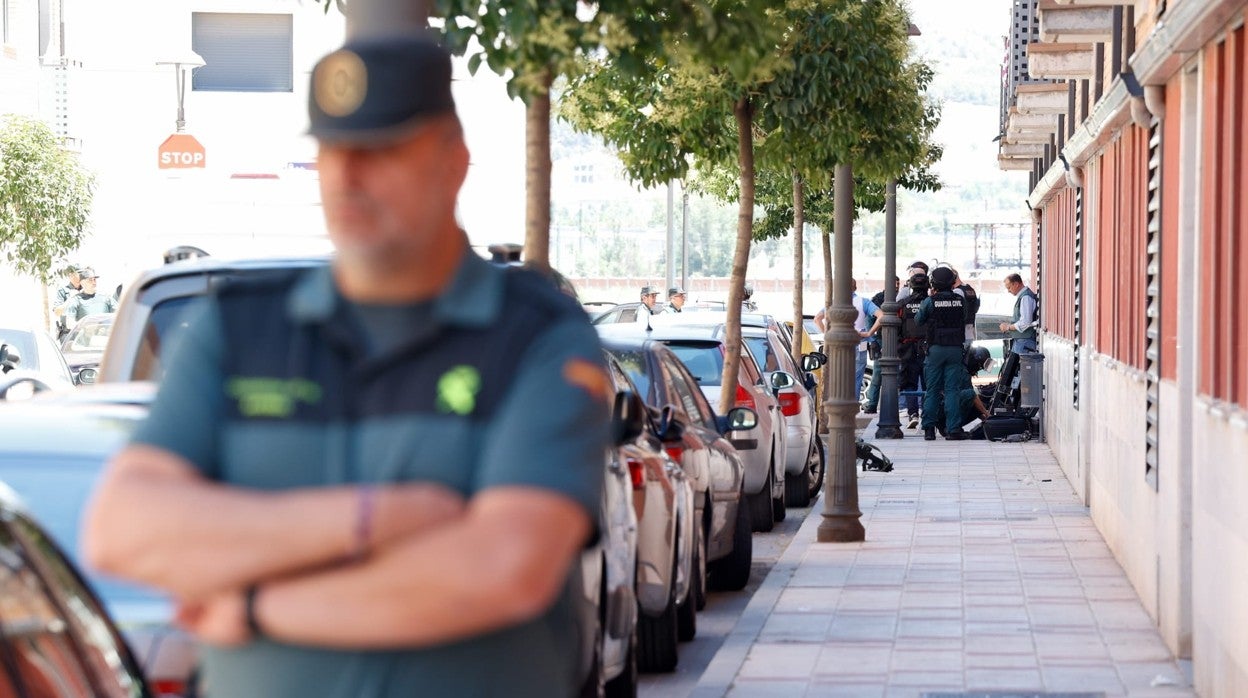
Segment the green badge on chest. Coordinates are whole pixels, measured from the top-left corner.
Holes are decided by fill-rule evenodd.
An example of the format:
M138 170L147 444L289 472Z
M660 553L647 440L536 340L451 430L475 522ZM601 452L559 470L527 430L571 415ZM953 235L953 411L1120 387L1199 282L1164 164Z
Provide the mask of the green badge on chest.
M474 410L476 397L480 387L480 376L476 368L466 365L459 365L450 369L439 378L437 385L437 409L443 413L451 413L463 416L470 414Z
M237 377L227 381L227 394L237 400L239 412L244 416L250 418L287 418L294 414L297 403L314 404L320 402L322 395L321 387L315 383L304 379L249 378Z

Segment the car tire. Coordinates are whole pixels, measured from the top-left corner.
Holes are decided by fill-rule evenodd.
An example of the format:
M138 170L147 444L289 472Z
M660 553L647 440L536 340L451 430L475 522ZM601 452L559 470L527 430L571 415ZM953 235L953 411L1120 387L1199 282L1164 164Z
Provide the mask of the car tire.
M808 466L809 482L809 501L813 502L822 490L826 473L826 451L822 438L816 436L814 440L816 451Z
M793 476L786 477L785 486L785 505L799 508L808 506L810 501L810 469L811 457L809 453L801 473ZM816 436L809 449L812 454L815 450L814 442L818 440Z
M679 624L677 603L674 597L675 573L675 559L671 576L673 589L669 590L668 602L662 613L656 617L650 617L643 613L639 615L637 628L638 642L638 665L640 671L648 673L669 673L675 670L678 660Z
M780 475L781 479L780 486L781 494L777 497L772 498L772 511L775 522L781 522L785 520L786 516L786 510L785 493L788 481L787 474L782 470Z
M606 683L604 693L604 698L636 698L638 682L637 647L637 634L636 629L630 639L624 667L620 674Z
M697 589L704 584L705 574L705 555L699 526L695 531L695 537L690 582L686 597L679 607L678 616L678 639L681 643L693 640L697 633Z
M727 591L738 591L744 588L748 583L753 562L752 555L752 542L751 519L747 504L747 497L743 494L738 504L733 535L733 547L730 554L711 564L709 581L712 588Z
M771 494L773 482L773 470L769 467L768 474L762 490L756 494L747 496L752 530L756 532L770 532L774 526L774 514L771 502Z

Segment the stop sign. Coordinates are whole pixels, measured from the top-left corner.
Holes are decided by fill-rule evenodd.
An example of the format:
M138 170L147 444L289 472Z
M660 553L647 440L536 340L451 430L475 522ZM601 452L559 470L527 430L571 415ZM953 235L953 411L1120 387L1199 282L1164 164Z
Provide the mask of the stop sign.
M190 134L176 133L169 136L158 148L158 169L181 169L204 168L206 162L205 147Z

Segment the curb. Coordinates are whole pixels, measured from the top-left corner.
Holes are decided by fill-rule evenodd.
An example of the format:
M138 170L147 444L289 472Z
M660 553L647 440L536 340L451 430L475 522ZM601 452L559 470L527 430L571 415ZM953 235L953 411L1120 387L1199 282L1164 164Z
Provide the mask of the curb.
M724 695L729 691L746 660L750 649L760 634L778 600L812 543L816 540L818 526L822 519L821 495L784 552L753 596L734 627L714 656L691 693L691 698L716 698Z

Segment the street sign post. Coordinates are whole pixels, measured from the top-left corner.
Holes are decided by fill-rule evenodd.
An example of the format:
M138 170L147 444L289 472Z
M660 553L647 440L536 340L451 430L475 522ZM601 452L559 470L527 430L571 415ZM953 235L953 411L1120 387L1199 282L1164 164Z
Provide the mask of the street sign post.
M206 164L206 152L204 146L190 134L182 133L173 133L158 147L158 169L187 169L204 168Z

